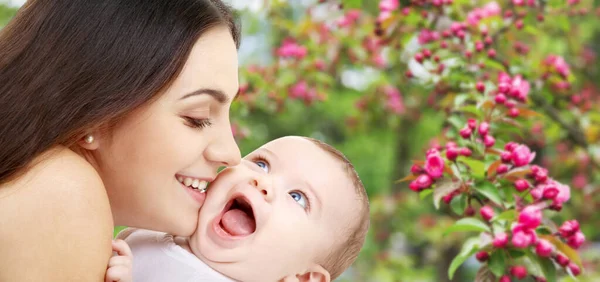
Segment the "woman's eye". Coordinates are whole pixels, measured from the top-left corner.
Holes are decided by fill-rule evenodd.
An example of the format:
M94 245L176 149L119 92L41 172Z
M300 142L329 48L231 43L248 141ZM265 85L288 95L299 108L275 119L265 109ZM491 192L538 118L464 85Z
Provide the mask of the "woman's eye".
M268 173L270 169L269 166L269 165L266 161L262 160L258 160L254 162L258 165L256 166L258 166L266 172Z
M212 121L209 119L197 119L189 117L185 117L185 119L191 127L196 128L202 129L203 128L208 127L212 125Z
M307 208L307 199L306 195L301 192L297 191L293 191L289 192L289 194L295 201L305 209Z

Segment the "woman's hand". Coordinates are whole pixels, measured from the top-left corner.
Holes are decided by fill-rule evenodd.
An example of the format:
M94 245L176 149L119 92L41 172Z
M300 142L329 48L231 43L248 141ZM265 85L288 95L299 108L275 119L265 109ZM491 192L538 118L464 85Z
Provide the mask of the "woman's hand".
M131 251L127 243L122 240L118 239L112 241L112 250L117 254L110 258L105 278L105 282L133 282L132 271L132 264L133 256Z

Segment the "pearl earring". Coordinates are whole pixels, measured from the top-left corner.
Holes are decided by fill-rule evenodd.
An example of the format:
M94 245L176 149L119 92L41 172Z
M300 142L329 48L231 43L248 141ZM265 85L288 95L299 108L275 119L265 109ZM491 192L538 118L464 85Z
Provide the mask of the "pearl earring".
M89 144L93 143L94 139L94 137L90 134L89 134L85 136L84 141L88 144Z

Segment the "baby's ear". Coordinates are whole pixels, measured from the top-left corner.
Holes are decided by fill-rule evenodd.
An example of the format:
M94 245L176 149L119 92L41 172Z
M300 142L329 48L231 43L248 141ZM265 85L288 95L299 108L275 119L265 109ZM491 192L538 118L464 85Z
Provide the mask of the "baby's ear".
M298 274L294 276L289 276L283 279L284 282L293 282L291 281L298 282L330 282L330 276L329 272L319 265L314 265L308 269L304 274Z

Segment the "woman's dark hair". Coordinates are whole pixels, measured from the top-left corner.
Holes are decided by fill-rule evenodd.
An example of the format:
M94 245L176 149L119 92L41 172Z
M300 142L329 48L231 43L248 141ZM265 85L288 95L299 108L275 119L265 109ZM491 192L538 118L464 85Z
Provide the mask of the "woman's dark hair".
M138 107L150 101L171 84L181 71L194 44L201 35L210 28L220 25L228 26L236 45L239 48L239 31L231 9L219 0L104 0L100 1L80 0L29 0L6 27L0 31L0 185L17 177L38 155L57 145L71 146L90 129L112 123Z

